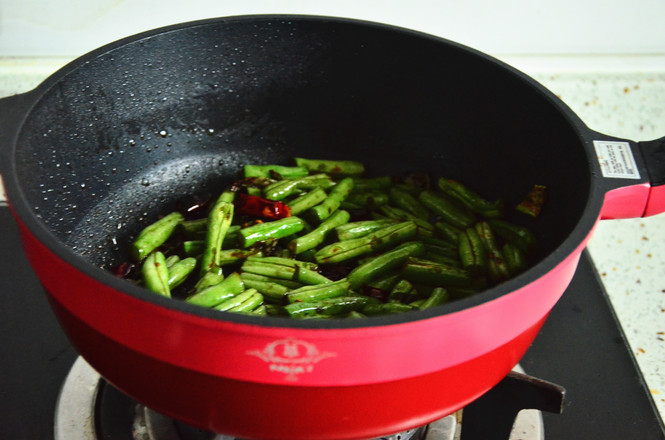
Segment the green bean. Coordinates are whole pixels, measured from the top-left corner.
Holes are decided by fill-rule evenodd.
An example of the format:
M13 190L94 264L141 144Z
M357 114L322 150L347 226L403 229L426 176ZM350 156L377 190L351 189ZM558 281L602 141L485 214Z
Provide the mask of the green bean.
M440 286L467 287L473 285L473 280L469 273L465 270L451 266L414 258L408 258L403 268L402 275L404 278L413 282L427 285Z
M414 196L407 192L398 188L392 187L389 192L390 200L400 208L421 219L426 220L430 217L429 212Z
M333 176L344 175L360 175L364 173L364 165L360 162L344 160L321 160L317 159L295 158L295 161L298 166L307 168L310 172L326 173Z
M297 238L291 241L288 246L289 249L292 254L297 255L314 248L321 244L333 229L348 222L350 216L348 212L343 210L338 210L331 216L325 220L315 229L307 234Z
M353 186L353 180L350 178L345 178L336 184L332 189L325 200L319 204L309 209L306 213L311 217L317 220L316 221L321 222L325 220L337 210L342 202L346 199Z
M271 184L264 188L264 192L265 198L272 200L281 200L300 191L300 190L307 189L309 190L317 188L327 189L335 185L328 175L324 174L316 174L296 179L282 180Z
M305 226L305 222L301 219L297 217L286 217L282 219L269 222L259 223L242 229L238 232L239 236L239 241L242 247L246 248L260 241L271 239L277 239L287 237L301 231Z
M424 310L446 303L449 299L449 295L446 289L439 287L435 287L430 296L423 301L418 307L422 310Z
M357 311L352 311L347 314L346 318L355 319L362 318L366 318L367 316Z
M197 282L194 287L194 293L198 293L207 288L219 284L224 280L224 276L221 268L216 271L210 271L205 273Z
M505 243L502 249L502 254L504 258L506 265L511 276L515 276L525 270L527 266L527 262L524 254L519 248L509 243Z
M268 315L267 310L267 308L265 304L263 304L261 305L255 309L249 312L249 314L259 316L266 316Z
M219 267L219 258L224 238L230 226L233 219L234 205L227 201L229 196L227 191L221 195L213 206L208 216L208 225L205 248L201 260L201 274L211 270L215 267Z
M335 227L335 231L340 242L365 236L386 226L395 224L399 221L391 219L384 220L370 220L348 223Z
M305 167L294 167L275 165L253 165L249 164L244 166L244 177L247 178L253 177L274 178L277 174L279 180L286 179L295 179L307 176L309 172Z
M424 191L420 193L419 198L420 202L427 208L450 224L458 228L464 229L471 226L475 223L475 216L470 212L459 208L455 203L432 191Z
M180 222L180 228L184 235L188 238L193 240L196 239L204 239L207 232L207 226L208 218L202 218L202 219L183 221Z
M166 260L163 253L156 251L147 256L142 267L142 271L145 287L154 292L166 297L171 297L170 290L168 283L168 268L166 264Z
M259 293L254 289L248 289L226 299L220 303L212 307L214 309L220 311L229 311L234 308L239 306L243 303L248 300L254 295Z
M286 294L288 302L292 303L302 301L314 301L346 295L349 289L349 281L346 279L342 279L337 281L323 284L305 286L291 291Z
M365 255L375 251L379 251L396 245L412 238L416 233L417 229L415 223L408 221L385 227L366 236L356 239L333 243L320 249L315 255L316 261L320 263L336 263Z
M459 251L460 259L463 268L469 272L473 276L478 276L486 273L488 266L488 252L477 232L474 228L468 228L460 234L459 241Z
M177 255L171 255L168 257L166 257L165 261L167 268L169 268L175 264L180 261L180 257Z
M171 290L183 283L187 278L193 271L198 261L194 258L189 257L176 262L172 265L168 267L168 285Z
M368 262L353 269L348 276L351 288L354 289L373 280L377 279L387 274L394 269L399 267L411 256L418 256L424 254L424 244L416 242L407 242L395 248L380 255Z
M191 257L195 257L200 255L204 252L205 248L205 240L189 240L183 242L182 247L183 245L183 250L186 256Z
M356 209L368 208L370 209L387 204L390 200L387 194L383 193L375 192L352 192L345 201L356 205L358 208Z
M289 290L293 290L303 286L303 284L296 281L281 279L258 274L246 272L242 272L241 276L244 282L247 279L269 283L273 283L278 284L285 287Z
M306 301L290 303L284 307L291 317L299 318L316 315L321 315L338 316L343 314L361 310L365 305L370 303L375 304L380 301L367 296L356 295L354 296L342 296L325 299L319 301L311 302Z
M416 299L417 292L415 288L409 281L402 279L397 283L390 292L389 297L390 300L395 300L404 303L408 303Z
M247 275L253 275L248 273L243 272L241 275L242 280L246 287L255 289L265 297L274 301L280 302L284 299L286 294L289 290L289 288L278 283L259 280L248 278Z
M414 222L418 228L417 233L422 236L432 236L434 229L433 225L427 221L408 212L402 209L387 205L379 207L380 212L384 214L389 218L405 221L409 220Z
M453 244L457 245L459 241L459 236L463 229L451 225L444 221L440 221L435 223L434 222L434 226L442 238L447 241Z
M478 222L475 227L478 234L488 252L488 274L493 281L498 282L506 280L510 277L510 272L503 255L498 246L491 228L487 222Z
M203 289L191 296L185 299L186 302L204 307L214 307L231 297L237 295L245 290L242 280L239 274L234 272L219 283Z
M392 272L388 274L377 278L366 283L370 287L381 290L386 291L390 291L394 286L400 279L401 274L398 272Z
M410 305L400 303L396 302L389 302L391 303L373 304L369 304L365 305L361 311L364 315L371 316L393 314L397 314L411 311L418 310L417 308Z
M295 216L320 203L327 198L327 194L322 188L316 188L288 203L288 205L291 210L291 215Z
M135 240L132 245L131 251L133 258L137 261L141 261L146 258L149 254L167 241L183 218L182 214L177 212L173 212L143 229Z
M443 178L439 178L437 184L440 190L446 194L462 203L474 212L488 218L502 217L505 212L504 202L500 200L494 202L490 202L468 188L456 180Z
M382 177L366 178L353 178L354 183L353 192L377 191L386 190L392 185L392 179L388 176L380 176Z
M332 281L311 269L301 266L297 266L291 267L273 263L254 261L247 259L241 267L242 271L278 278L289 280L294 280L308 285L330 283Z
M507 242L510 243L518 248L527 255L534 255L538 250L538 245L537 240L531 231L527 228L515 225L505 221L497 219L489 219L488 222L493 231Z
M250 262L265 263L275 264L283 266L292 267L301 267L313 270L318 270L318 264L314 263L303 261L296 260L288 257L279 257L275 256L265 257L255 256L251 256L246 259ZM287 253L288 256L288 250Z
M263 304L263 295L254 289L248 289L248 292L253 290L253 293L247 298L238 304L226 310L228 311L236 313L244 313L252 311L258 307Z

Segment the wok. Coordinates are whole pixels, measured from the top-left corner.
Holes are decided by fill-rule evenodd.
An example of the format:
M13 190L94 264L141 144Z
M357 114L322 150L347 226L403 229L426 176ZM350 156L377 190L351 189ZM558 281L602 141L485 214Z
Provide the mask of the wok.
M19 225L26 253L43 286L59 321L79 353L112 384L151 408L199 427L244 438L281 439L362 439L405 430L445 416L480 396L504 377L521 358L573 276L580 254L599 219L650 215L663 211L663 156L665 137L648 143L619 139L592 131L553 94L520 72L482 53L443 39L385 25L335 18L298 16L251 16L205 20L151 31L104 46L68 64L30 92L0 101L10 116L1 122L1 168L9 203ZM536 264L522 275L475 296L426 311L358 320L297 321L216 312L159 296L112 276L106 269L128 258L125 245L143 225L174 208L185 194L219 193L245 163L287 163L293 156L362 160L373 175L398 174L415 169L462 180L489 198L503 197L515 205L534 183L548 186L550 198L540 218L528 224L541 240L542 252Z

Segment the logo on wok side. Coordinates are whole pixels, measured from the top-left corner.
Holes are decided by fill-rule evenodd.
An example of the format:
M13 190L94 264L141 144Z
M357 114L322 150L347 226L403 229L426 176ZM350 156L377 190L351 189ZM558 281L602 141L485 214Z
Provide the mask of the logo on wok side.
M337 356L336 353L320 351L315 345L302 340L291 338L286 338L268 343L262 350L250 350L245 353L255 356L266 362L270 371L281 373L285 374L285 380L290 381L297 381L300 374L309 373L313 371L315 364L324 359Z

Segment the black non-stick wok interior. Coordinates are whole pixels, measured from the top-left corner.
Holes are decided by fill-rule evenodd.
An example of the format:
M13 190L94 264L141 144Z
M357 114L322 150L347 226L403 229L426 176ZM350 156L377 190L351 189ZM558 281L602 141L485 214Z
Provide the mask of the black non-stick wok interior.
M381 26L362 26L346 21L299 18L287 20L229 19L182 27L105 49L74 63L39 88L44 95L24 124L17 143L16 170L23 191L33 209L55 235L97 265L110 265L126 259L126 242L143 225L175 207L177 201L190 193L221 192L245 163L288 163L293 156L362 160L373 175L396 174L423 168L436 176L456 177L490 198L503 197L516 204L534 183L548 185L550 197L542 217L533 223L546 256L567 237L583 213L590 191L589 167L575 126L576 120L532 81L484 56L441 40Z

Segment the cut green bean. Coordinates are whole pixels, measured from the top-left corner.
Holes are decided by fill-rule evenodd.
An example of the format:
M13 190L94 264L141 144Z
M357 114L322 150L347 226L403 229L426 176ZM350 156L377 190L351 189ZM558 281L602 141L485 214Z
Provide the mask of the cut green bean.
M476 213L488 218L493 218L502 217L505 213L505 206L504 202L500 200L493 202L488 201L459 182L453 179L439 178L437 184L440 190L444 193L460 202Z
M423 205L437 215L450 224L458 228L464 229L472 226L475 222L475 216L469 211L458 206L452 201L447 199L443 196L435 193L432 191L422 191L418 198Z
M170 289L168 283L168 268L166 264L166 260L163 253L156 251L147 256L142 267L143 280L146 288L156 293L166 297L171 297Z
M241 277L246 287L255 289L265 297L276 302L280 302L284 299L286 294L290 289L287 287L277 283L253 279L246 276L251 274L242 272Z
M180 257L177 255L170 255L168 258L167 256L165 260L167 267L168 268L169 268L175 264L180 261Z
M168 267L168 285L171 290L182 284L193 271L196 267L197 261L195 258L188 257L183 259L176 262L172 265Z
M229 311L234 308L241 305L243 303L248 300L254 295L258 293L255 289L247 289L233 296L226 299L220 303L212 307L214 309L220 311Z
M353 192L380 191L386 190L390 188L392 184L392 179L388 176L379 176L381 177L367 178L353 178L354 182Z
M429 297L424 300L418 307L422 310L429 309L445 303L449 300L449 295L447 290L441 287L435 287Z
M227 311L237 313L245 313L250 312L258 307L263 304L263 295L254 289L248 289L248 291L254 291L251 295L238 304L228 309Z
M399 281L401 276L399 272L392 272L385 275L379 277L366 283L369 287L389 292L395 285Z
M207 217L202 219L183 221L180 224L180 228L184 235L188 238L193 240L200 239L204 239L207 232Z
M310 172L325 173L335 176L344 175L344 176L359 175L364 174L364 165L360 162L344 160L323 160L317 159L295 158L296 165L302 167L307 168Z
M320 245L334 228L347 223L350 218L349 212L342 210L338 210L331 216L325 220L316 228L307 234L293 240L289 243L288 248L293 255L298 255L308 250L313 249Z
M500 250L490 226L487 222L480 222L475 225L475 228L480 238L488 251L488 274L493 281L498 282L505 281L511 276L510 271L505 261L504 256Z
M386 204L390 202L389 196L385 193L375 192L353 192L347 196L349 197L345 200L359 207L356 209L372 209Z
M240 276L238 273L232 273L221 282L201 290L197 293L185 299L186 302L204 307L213 307L221 303L227 299L236 295L245 290L244 285Z
M280 181L271 184L264 188L264 192L265 198L272 200L281 200L302 190L309 190L317 188L327 189L335 185L328 175L324 174L316 174L296 179L292 179Z
M278 284L285 287L289 290L293 290L304 286L302 283L295 281L276 278L258 274L247 272L242 272L241 275L243 281L247 279L269 283L273 283Z
M349 281L346 279L342 279L337 281L323 284L306 286L291 291L286 295L288 302L292 303L302 301L314 301L346 295L349 289Z
M403 268L402 275L404 278L413 282L427 285L440 286L467 287L472 285L474 280L466 270L430 261L413 258L408 258Z
M389 297L390 300L395 300L404 303L409 303L416 299L417 293L418 293L413 285L409 281L402 279L397 283L390 292Z
M357 239L334 243L324 247L315 254L316 261L320 263L336 263L365 255L375 251L380 251L394 246L410 239L416 234L417 230L415 223L408 221L385 227L371 234Z
M141 261L147 257L150 253L166 242L183 219L183 215L177 212L173 212L143 229L135 240L132 245L131 251L133 258L137 261Z
M389 190L390 200L398 207L421 219L426 220L430 217L429 211L410 193L394 187Z
M301 219L293 216L269 222L260 223L242 229L238 232L239 236L239 241L242 247L246 248L260 241L271 239L280 239L294 234L300 231L305 227L305 222Z
M459 236L463 230L449 224L449 223L442 221L434 223L434 226L441 237L445 240L453 244L457 245L459 240Z
M384 315L404 313L406 312L418 310L419 309L410 305L395 302L388 302L390 303L374 304L369 304L365 305L361 311L364 315L371 316Z
M314 218L316 221L321 222L331 216L339 207L349 194L353 187L353 180L350 178L345 178L336 184L332 189L325 200L319 204L309 209L306 213L308 216Z
M363 237L384 227L398 223L399 220L387 219L385 220L370 220L348 223L335 227L335 231L339 241L343 241Z
M291 317L297 318L310 317L314 315L322 315L337 316L355 311L360 311L366 304L376 304L380 302L372 297L356 295L354 296L342 296L320 300L315 302L297 302L288 304L284 307Z
M313 270L303 266L297 266L291 267L278 264L255 261L248 259L243 264L241 268L243 272L248 272L281 279L297 281L309 285L331 283L332 281Z
M244 166L244 178L254 177L273 178L279 177L279 180L286 179L295 179L307 176L309 172L306 168L297 166L298 167L294 167L275 165L253 165L249 164Z
M201 260L201 274L214 269L215 267L219 267L219 258L225 236L233 221L234 205L227 201L230 197L226 191L221 195L213 206L208 216L208 222L205 248Z
M317 205L327 198L327 194L322 188L316 188L288 203L288 205L291 210L291 215L296 216L304 211Z
M216 271L210 271L205 273L197 282L194 287L194 293L198 293L207 288L221 283L224 279L224 275L221 268Z
M424 252L424 244L416 242L407 242L395 248L380 255L368 262L355 268L349 273L348 278L352 289L357 288L374 280L384 276L394 269L399 267L411 256L421 256Z
M514 276L524 271L527 267L527 262L524 253L518 248L510 243L506 243L502 249L502 254L510 275Z
M474 228L468 228L460 234L459 241L459 251L460 259L463 268L469 272L473 276L479 276L487 272L488 266L488 251Z
M488 223L493 231L507 242L510 243L518 248L527 255L534 255L538 250L538 245L537 240L533 234L528 228L519 226L499 219L488 219Z

